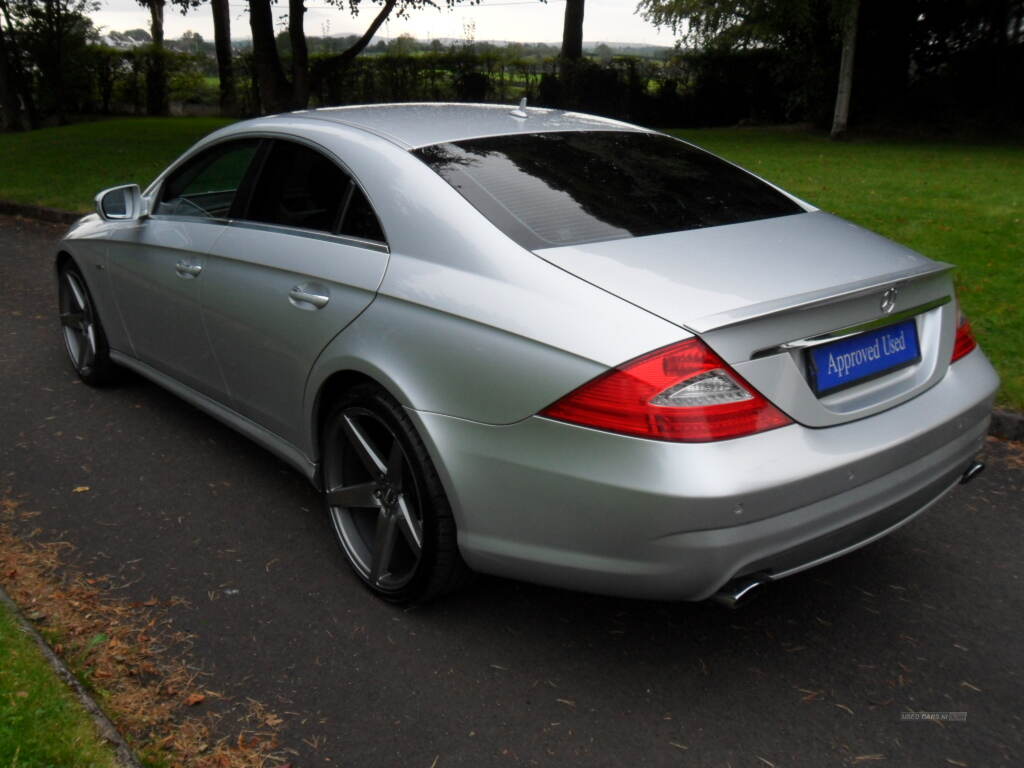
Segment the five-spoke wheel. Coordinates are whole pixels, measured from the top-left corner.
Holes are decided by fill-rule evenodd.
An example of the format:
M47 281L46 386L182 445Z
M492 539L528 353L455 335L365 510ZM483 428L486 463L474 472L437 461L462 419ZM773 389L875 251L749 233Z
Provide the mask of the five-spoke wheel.
M397 602L423 601L451 589L466 571L456 549L454 521L438 477L415 430L400 406L378 387L363 385L355 388L330 411L323 430L323 466L324 498L342 550L360 579L377 594Z
M113 365L109 358L109 351L101 323L82 275L73 263L68 262L60 269L58 289L60 321L64 339L70 360L80 378L88 384L95 385L106 383L112 377Z

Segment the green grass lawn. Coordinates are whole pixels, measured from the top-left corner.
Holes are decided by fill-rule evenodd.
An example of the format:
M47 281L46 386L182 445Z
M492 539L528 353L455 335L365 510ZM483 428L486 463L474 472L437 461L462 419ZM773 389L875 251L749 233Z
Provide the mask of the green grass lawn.
M932 258L957 265L958 292L978 338L1002 376L1001 404L1024 410L1024 146L1015 146L866 139L836 143L821 135L781 129L735 128L670 131L740 164L815 205L900 242Z
M114 768L117 764L112 752L98 736L94 723L68 689L56 676L32 639L22 632L6 606L0 602L0 768L51 768L58 766L69 768Z
M896 240L931 257L957 265L961 298L978 336L1003 377L1001 404L1024 410L1024 250L1024 146L1015 146L867 139L838 143L814 133L773 128L733 128L672 131L756 172L814 204ZM0 199L90 211L95 193L106 186L135 181L145 186L163 167L200 136L228 122L211 118L124 118L18 134L0 134Z
M185 149L201 137L232 121L218 118L122 118L50 128L15 134L0 134L0 199L48 206L75 211L92 211L94 197L101 189L123 183L139 183L143 188Z

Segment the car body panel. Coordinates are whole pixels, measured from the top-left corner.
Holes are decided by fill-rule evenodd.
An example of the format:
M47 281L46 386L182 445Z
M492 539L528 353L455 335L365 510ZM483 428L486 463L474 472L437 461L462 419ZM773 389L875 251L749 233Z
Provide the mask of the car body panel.
M298 446L306 441L303 397L309 373L324 347L370 304L387 267L387 248L353 244L349 239L292 230L233 222L210 250L203 273L197 281L201 284L203 321L236 410ZM294 298L289 293L297 289L328 299L322 308Z
M178 266L184 264L203 269L214 244L226 229L226 222L195 219L154 217L140 222L129 222L111 227L107 236L108 250L107 263L112 292L134 356L142 362L177 378L189 386L211 397L225 397L226 386L203 324L200 299L202 274L195 276L181 271Z
M845 286L934 269L934 263L913 251L827 213L816 211L729 225L635 238L537 250L539 256L672 322L704 331L728 323L732 313L742 309L746 315L763 307L770 313L782 306L793 306L804 296L838 292ZM720 318L709 324L706 318Z

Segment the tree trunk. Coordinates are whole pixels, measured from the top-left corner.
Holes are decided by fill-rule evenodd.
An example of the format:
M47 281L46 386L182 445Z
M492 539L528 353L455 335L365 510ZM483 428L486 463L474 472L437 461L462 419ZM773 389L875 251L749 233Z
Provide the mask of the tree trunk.
M308 106L310 86L307 44L303 24L305 11L304 0L289 0L289 35L292 52L292 68L293 102L294 108L304 109Z
M39 117L35 105L31 76L27 73L22 61L20 53L13 37L14 26L7 0L0 0L0 13L6 23L8 34L12 35L6 60L9 66L10 84L12 91L12 98L16 101L20 95L21 103L28 118L29 128L36 129L40 127Z
M318 69L318 76L321 80L345 69L367 46L397 4L397 0L387 0L364 34L342 53L322 61ZM331 100L336 101L340 100L340 95L334 92L328 83L327 91ZM319 91L323 93L323 87Z
M218 67L220 102L220 110L222 115L235 115L237 111L237 102L236 87L232 57L232 50L230 34L230 14L228 0L211 0L215 35L215 47Z
M573 61L579 60L582 56L584 9L584 0L567 0L564 17L563 37L561 53L561 58Z
M832 139L842 139L846 137L854 67L854 58L856 43L859 0L849 0L849 6L843 29L843 39L838 88L833 122L830 135Z
M273 16L270 0L250 0L250 22L253 44L253 62L258 83L262 112L267 113L285 112L292 109L292 98L291 87L284 73L277 49L273 25Z
M153 44L146 73L147 95L147 114L152 115L166 115L169 111L167 77L164 44L164 34L163 21L165 0L147 0L148 7L151 15L151 33Z
M47 27L53 57L49 72L44 71L45 79L55 95L54 103L58 125L65 125L69 122L67 116L68 102L64 78L64 47L65 33L64 24L65 18L62 6L53 0L45 0L44 4Z
M0 24L0 129L7 131L15 131L23 129L20 114L20 104L18 99L13 68L8 57L6 37L7 33Z

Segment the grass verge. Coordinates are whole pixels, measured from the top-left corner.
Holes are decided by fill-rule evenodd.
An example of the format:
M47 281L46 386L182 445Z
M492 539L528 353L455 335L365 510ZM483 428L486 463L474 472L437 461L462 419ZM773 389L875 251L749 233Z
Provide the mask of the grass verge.
M1024 293L1024 249L1021 236L1024 220L1024 146L947 143L929 140L884 140L864 138L835 143L818 133L776 128L731 128L670 131L743 165L814 204L935 258L957 265L960 296L981 342L1003 378L1000 404L1024 411L1024 314L1020 306ZM0 134L0 199L81 211L91 210L93 196L102 188L134 181L144 185L199 137L229 122L213 118L122 118L16 134Z
M0 601L0 701L0 765L4 768L49 768L53 766L101 768L112 768L118 764L111 750L99 735L92 719L65 684L58 678L32 638L24 632L6 605Z

